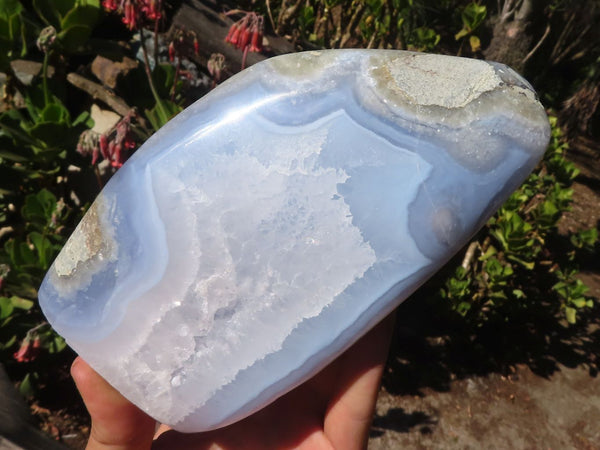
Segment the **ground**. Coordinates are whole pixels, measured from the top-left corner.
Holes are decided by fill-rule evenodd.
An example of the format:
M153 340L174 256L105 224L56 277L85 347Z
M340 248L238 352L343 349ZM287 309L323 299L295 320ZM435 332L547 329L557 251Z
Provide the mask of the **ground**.
M556 373L546 379L537 375L524 365L518 365L512 374L505 376L495 373L484 376L477 376L452 382L448 392L439 392L429 388L425 389L418 395L393 395L383 388L380 394L369 447L374 450L407 448L412 449L479 449L483 448L540 449L575 449L588 450L600 448L600 389L597 378L592 378L584 367L568 368L561 365Z

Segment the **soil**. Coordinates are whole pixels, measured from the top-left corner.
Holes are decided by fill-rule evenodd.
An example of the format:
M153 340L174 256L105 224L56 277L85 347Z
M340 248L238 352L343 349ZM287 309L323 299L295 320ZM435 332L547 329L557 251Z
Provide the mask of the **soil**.
M370 448L374 450L407 448L416 449L443 448L456 449L476 448L547 449L577 449L588 450L600 448L600 389L597 381L584 367L570 368L561 365L555 374L547 378L538 376L526 366L518 365L512 374L506 376L495 373L453 381L448 392L438 392L431 388L423 389L420 394L399 396L391 394L385 389L381 390L371 436Z

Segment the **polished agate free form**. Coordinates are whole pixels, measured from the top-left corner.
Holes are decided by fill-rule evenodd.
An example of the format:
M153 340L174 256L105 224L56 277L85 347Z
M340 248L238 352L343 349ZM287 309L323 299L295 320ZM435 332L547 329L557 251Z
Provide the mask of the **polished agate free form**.
M244 418L314 375L390 312L459 250L532 170L543 154L549 138L549 122L529 83L502 64L445 56L395 51L341 50L284 55L258 64L238 74L181 113L142 146L104 188L51 267L39 291L40 304L50 323L84 359L130 400L158 420L186 432L214 429Z

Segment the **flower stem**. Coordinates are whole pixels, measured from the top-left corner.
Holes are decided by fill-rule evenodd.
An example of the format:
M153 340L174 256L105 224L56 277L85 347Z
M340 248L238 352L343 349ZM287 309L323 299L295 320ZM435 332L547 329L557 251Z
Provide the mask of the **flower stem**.
M35 326L27 331L26 336L29 337L40 329L49 325L50 324L46 321L45 321Z
M154 43L154 58L155 68L157 64L158 66L158 53L159 55L158 43L159 19L160 18L157 18L154 23L154 37L153 35ZM159 11L162 11L162 2L159 1Z
M50 97L49 93L47 80L48 76L48 67L49 57L51 50L49 49L45 52L44 56L42 70L42 81L44 98L45 106L48 106L50 102Z
M176 87L181 71L181 58L178 54L177 61L177 63L175 75L173 80L173 84L171 90L171 101L174 102L175 100Z
M94 168L94 172L99 189L102 190L103 188L103 183L101 175L98 167L96 163L93 168Z
M244 70L246 67L246 61L249 49L249 45L246 45L244 48L242 60L241 65L241 70Z
M156 103L161 115L163 116L163 122L166 122L169 118L169 114L164 108L162 101L157 92L155 88L153 80L149 62L147 49L145 43L144 36L142 27L140 30L140 37L143 56L146 74L149 82L149 85ZM157 61L154 62L157 64Z

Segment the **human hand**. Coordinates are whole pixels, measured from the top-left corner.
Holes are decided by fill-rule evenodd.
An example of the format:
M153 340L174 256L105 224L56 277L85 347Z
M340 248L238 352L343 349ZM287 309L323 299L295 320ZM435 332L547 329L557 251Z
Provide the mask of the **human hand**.
M243 420L223 428L203 433L189 434L178 433L161 424L155 434L155 421L127 400L79 357L73 363L71 372L92 419L92 427L87 450L174 450L185 449L196 450L213 448L226 449L279 449L286 448L311 449L341 449L348 450L365 448L381 378L386 359L394 322L392 314L368 333L337 359L314 377L258 412Z

